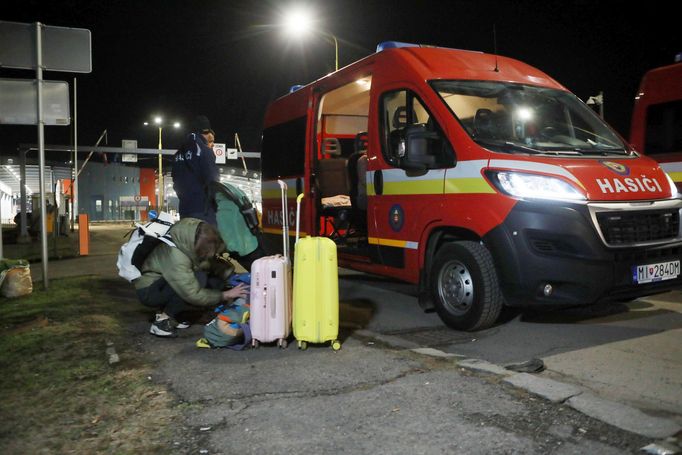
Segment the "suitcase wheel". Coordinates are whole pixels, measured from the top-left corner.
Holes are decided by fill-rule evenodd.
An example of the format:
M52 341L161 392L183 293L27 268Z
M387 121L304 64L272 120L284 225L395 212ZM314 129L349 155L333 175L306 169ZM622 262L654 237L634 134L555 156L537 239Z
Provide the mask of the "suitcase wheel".
M277 343L278 347L282 349L286 349L288 345L288 343L286 339L279 339Z
M342 346L340 341L338 340L333 340L331 344L331 348L335 351L336 351L340 350Z
M298 341L298 349L302 350L306 350L307 348L307 342L303 341Z

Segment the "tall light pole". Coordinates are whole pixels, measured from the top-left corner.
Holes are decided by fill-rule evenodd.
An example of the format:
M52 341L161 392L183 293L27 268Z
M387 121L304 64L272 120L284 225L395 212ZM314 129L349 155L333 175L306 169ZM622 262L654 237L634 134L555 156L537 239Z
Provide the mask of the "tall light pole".
M164 188L163 175L162 152L163 148L162 141L162 132L165 125L162 116L154 116L154 123L158 128L158 148L159 152L158 157L158 185L157 208L160 213L163 209L164 203ZM179 122L175 122L171 125L177 130L181 126ZM149 126L149 122L144 122L144 126Z
M320 30L315 27L315 22L311 11L299 8L287 12L283 17L282 26L287 35L300 38L309 33L314 33L324 37L334 45L335 51L335 70L339 69L339 51L338 40L333 34Z

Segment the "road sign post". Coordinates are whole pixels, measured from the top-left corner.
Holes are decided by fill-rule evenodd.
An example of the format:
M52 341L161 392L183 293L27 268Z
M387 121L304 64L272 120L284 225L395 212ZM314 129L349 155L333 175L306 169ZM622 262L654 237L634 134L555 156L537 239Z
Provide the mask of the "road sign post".
M45 26L38 21L34 24L0 21L0 60L0 67L35 70L36 76L36 122L38 130L40 201L42 271L44 289L48 289L48 265L45 191L44 184L45 156L44 129L43 70L90 73L92 68L90 31L85 29ZM0 117L0 123L4 123L2 117Z
M225 164L226 162L226 144L222 143L214 143L213 152L214 150L215 160L216 164Z

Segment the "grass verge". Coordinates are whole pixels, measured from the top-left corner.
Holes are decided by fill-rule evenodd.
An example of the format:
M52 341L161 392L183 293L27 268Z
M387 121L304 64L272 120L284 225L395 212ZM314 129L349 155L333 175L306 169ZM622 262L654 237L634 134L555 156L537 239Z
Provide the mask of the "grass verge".
M15 299L0 299L0 437L0 453L165 453L169 451L172 425L178 416L172 401L164 387L149 381L151 369L134 347L126 329L125 314L136 313L135 302L103 299L103 285L93 276L51 281L49 292L38 290L31 295ZM120 362L110 366L106 348L112 343L120 357Z

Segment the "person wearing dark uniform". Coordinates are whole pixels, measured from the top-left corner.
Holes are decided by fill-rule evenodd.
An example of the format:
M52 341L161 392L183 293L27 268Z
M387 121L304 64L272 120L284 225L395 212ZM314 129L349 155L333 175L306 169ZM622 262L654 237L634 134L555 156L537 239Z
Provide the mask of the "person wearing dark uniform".
M200 219L213 225L217 226L215 207L210 197L209 188L211 182L219 182L220 173L216 163L215 155L208 141L213 138L214 134L208 118L204 116L198 116L193 123L192 131L186 138L183 144L175 154L172 169L173 187L179 199L179 214L181 219L189 217Z

